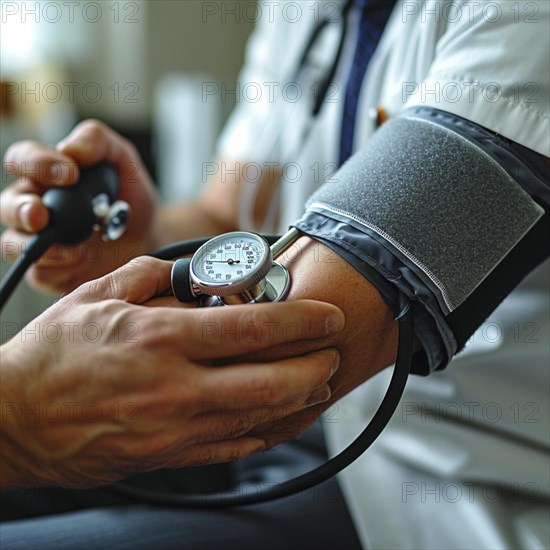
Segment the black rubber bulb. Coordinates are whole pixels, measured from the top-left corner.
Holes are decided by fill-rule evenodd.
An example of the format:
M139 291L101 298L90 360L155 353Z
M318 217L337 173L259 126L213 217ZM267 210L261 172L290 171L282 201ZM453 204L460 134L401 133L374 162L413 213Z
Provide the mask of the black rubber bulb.
M111 233L120 236L124 229L123 225L127 219L129 206L121 201L117 201L113 205L118 193L118 184L117 173L114 167L106 163L99 163L93 166L81 170L81 177L75 185L63 188L54 188L47 191L42 198L43 204L49 209L50 219L48 226L42 231L30 237L25 250L8 271L0 283L0 311L4 307L19 282L31 264L39 259L52 244L75 245L84 242L91 234L97 221L103 222L107 218L111 218L112 226ZM98 214L94 213L94 205Z
M110 164L103 162L87 168L81 168L81 176L78 182L73 186L62 188L54 188L47 191L41 200L48 208L50 215L50 220L48 228L54 228L56 236L55 242L64 245L74 245L84 242L91 235L96 219L93 208L93 199L102 194L107 195L110 204L115 200L118 192L118 182L116 169Z

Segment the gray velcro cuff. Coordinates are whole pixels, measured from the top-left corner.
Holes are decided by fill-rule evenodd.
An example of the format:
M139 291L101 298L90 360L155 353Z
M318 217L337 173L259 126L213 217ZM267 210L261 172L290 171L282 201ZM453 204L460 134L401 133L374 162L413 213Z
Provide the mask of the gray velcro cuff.
M462 304L545 212L496 161L467 139L449 129L429 121L403 116L386 123L360 152L354 155L328 183L321 187L308 201L307 210L334 214L347 220L354 227L379 236L388 248L422 277L428 287L434 291L443 313L447 314Z

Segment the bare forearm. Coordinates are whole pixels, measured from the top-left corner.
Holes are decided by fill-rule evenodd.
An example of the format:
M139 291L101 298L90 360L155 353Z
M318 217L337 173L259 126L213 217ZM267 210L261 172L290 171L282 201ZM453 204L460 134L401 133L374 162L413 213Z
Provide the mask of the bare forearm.
M21 474L20 469L23 462L21 452L9 437L3 425L0 434L0 488L13 487L28 485L30 477L27 470L26 475ZM4 401L1 406L5 406Z
M17 354L9 353L9 343L0 347L0 356L2 367L2 374L0 388L0 406L1 410L0 421L0 487L10 487L23 485L31 475L27 456L16 442L17 434L22 428L17 421L21 419L21 409L24 404L22 399L13 384L14 372L19 370ZM21 472L26 471L26 476Z
M301 237L288 251L277 258L291 273L292 282L288 300L307 298L325 301L336 305L345 313L346 325L343 331L331 338L319 337L316 342L304 342L293 346L292 350L296 355L327 346L332 346L338 349L341 358L340 367L329 382L331 394L329 399L305 410L300 410L279 422L267 422L255 428L253 433L262 437L270 447L296 437L315 421L326 409L356 387L394 362L396 353L398 330L397 324L392 318L391 311L373 285L326 246L308 237Z
M247 162L243 161L239 162L221 159L217 163L219 169L211 178L196 201L190 204L167 207L161 210L157 225L158 229L156 240L159 245L165 244L179 240L208 236L239 229L238 215L240 202L245 186L251 184L247 171ZM252 209L252 218L256 224L261 224L276 189L281 176L280 170L265 170L257 184L255 200Z
M337 305L346 315L346 328L337 337L335 344L341 354L341 367L330 383L333 392L331 403L340 398L355 387L394 362L397 346L397 323L393 320L391 311L373 285L335 253L324 245L308 237L302 237L284 254L277 259L289 269L292 279L289 300L307 298L324 301Z
M159 229L156 238L157 247L173 242L186 239L190 239L219 234L225 232L235 230L235 226L225 223L221 220L216 218L213 214L203 206L201 202L197 201L193 203L162 208L159 214Z

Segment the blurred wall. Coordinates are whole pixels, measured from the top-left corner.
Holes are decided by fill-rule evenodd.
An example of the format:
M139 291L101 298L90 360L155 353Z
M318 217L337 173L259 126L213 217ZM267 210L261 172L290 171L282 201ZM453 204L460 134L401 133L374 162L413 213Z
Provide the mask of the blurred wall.
M10 134L1 136L4 150L11 137L19 138L20 134L38 138L43 133L48 141L53 141L67 129L67 120L93 116L119 127L147 130L151 127L155 86L164 75L173 72L200 72L233 87L242 62L245 43L253 27L255 0L214 1L204 0L148 0L101 2L70 2L56 1L42 2L17 0L0 3L2 26L0 54L0 79L8 85L8 98L16 111L16 121L8 120L2 109L2 124L10 127ZM232 104L224 105L225 115L231 110ZM60 115L60 107L65 107L65 113Z
M231 2L194 0L174 2L170 0L160 0L150 3L149 34L155 37L150 49L150 80L155 82L167 72L178 71L209 73L218 80L227 83L228 88L233 88L242 62L246 41L253 27L253 10L246 9L257 2L249 0L239 0ZM227 104L226 114L230 111L233 105ZM231 14L235 8L237 13Z
M106 118L117 125L144 128L150 124L155 86L164 75L173 72L198 72L211 75L217 80L226 82L229 87L233 87L243 60L243 54L246 41L253 27L253 10L243 8L253 6L256 1L248 0L231 2L195 0L155 0L135 2L121 2L118 17L112 12L102 20L97 28L89 24L87 31L91 34L90 51L82 63L71 64L71 72L77 81L84 82L91 80L101 83L106 91L104 101L93 103L80 96L79 111L87 116ZM228 103L225 115L231 110L232 105ZM113 100L118 91L118 101Z

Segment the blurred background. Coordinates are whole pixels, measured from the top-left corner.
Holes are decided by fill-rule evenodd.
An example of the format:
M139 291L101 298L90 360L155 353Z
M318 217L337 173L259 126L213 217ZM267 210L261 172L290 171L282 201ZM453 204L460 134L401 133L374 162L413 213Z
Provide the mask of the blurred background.
M234 93L247 39L253 28L256 15L256 0L218 1L188 0L86 1L19 1L1 1L0 64L0 150L2 157L11 143L23 139L35 139L52 146L61 139L81 120L92 117L100 119L135 143L159 188L162 200L169 201L195 195L202 181L202 163L211 159L217 137L238 96ZM2 314L2 342L10 337L16 327L21 327L55 299L33 292L23 283ZM10 177L3 168L1 187L10 183ZM8 266L2 261L2 276ZM220 92L207 95L206 89Z

